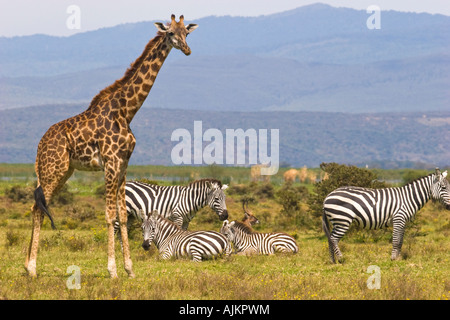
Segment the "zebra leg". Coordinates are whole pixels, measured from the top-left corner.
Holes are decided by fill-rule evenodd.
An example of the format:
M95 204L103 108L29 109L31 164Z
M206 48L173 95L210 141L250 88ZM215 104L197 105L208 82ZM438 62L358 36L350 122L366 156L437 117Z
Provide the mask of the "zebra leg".
M196 249L191 249L191 253L192 261L197 262L202 262L202 255L200 251Z
M393 238L392 242L393 248L391 256L391 260L398 260L400 257L401 249L403 242L403 238L405 230L405 222L403 218L399 217L398 219L394 218L393 223Z
M340 240L348 230L349 226L345 225L347 226L334 226L330 236L329 243L329 249L331 261L336 264L335 258L333 257L336 257L339 263L343 263L343 256L338 246L338 243Z

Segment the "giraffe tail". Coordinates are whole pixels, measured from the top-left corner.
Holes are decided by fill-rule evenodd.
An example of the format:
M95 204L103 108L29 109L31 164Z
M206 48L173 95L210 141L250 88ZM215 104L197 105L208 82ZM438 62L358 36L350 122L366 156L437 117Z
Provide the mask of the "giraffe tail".
M43 190L41 186L39 186L34 192L34 194L35 202L38 208L48 216L51 222L52 229L56 230L53 219L49 211L48 210L46 201L45 196L43 192Z

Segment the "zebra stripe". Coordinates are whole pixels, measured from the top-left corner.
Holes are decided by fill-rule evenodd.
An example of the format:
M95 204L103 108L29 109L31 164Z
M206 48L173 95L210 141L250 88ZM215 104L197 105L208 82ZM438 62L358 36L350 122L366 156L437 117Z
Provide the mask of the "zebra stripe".
M165 259L187 257L197 262L207 259L216 258L220 256L229 256L231 252L231 246L226 237L219 233L214 231L198 231L192 232L182 229L174 223L163 217L155 211L148 217L146 216L142 225L144 240L142 245L145 250L149 249L152 241L158 249L160 258Z
M229 222L225 219L221 229L221 233L226 235L229 240L233 243L236 253L248 255L257 254L270 255L276 252L290 253L298 253L298 246L294 238L284 233L279 232L269 233L260 233L252 231L250 228L243 223L235 221Z
M406 223L414 219L416 213L431 199L440 200L450 208L450 191L449 183L446 179L447 172L441 173L437 168L435 173L418 179L402 187L393 188L373 189L354 187L341 187L330 193L324 200L323 215L323 228L328 238L331 262L335 263L335 254L340 262L343 256L338 247L338 243L348 230L354 221L359 227L367 229L378 229L393 226L393 247L391 259L399 259ZM330 234L328 221L332 224L333 228Z
M129 230L134 220L141 224L145 215L150 213L155 210L184 229L188 228L189 223L194 217L196 212L208 204L215 211L221 221L227 219L228 215L225 199L224 191L228 185L222 185L220 181L212 179L201 179L193 182L186 186L165 186L153 185L135 181L126 183L125 191L126 193L126 205L128 217L127 226ZM120 232L120 227L118 219L114 226L115 233Z

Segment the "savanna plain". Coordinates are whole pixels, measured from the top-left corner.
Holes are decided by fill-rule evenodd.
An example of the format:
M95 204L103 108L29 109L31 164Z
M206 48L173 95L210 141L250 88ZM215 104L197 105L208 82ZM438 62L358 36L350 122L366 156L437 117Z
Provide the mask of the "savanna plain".
M238 256L196 263L186 260L160 260L153 245L150 251L143 251L140 225L135 225L130 234L130 245L135 279L129 279L124 271L120 243L116 240L116 256L119 279L110 279L107 270L107 241L103 194L103 173L75 173L59 197L53 199L51 207L57 230L52 230L46 217L41 232L37 266L38 278L32 279L27 276L24 267L25 257L31 234L31 210L35 180L33 165L0 164L0 299L36 300L43 299L87 299L91 300L142 299L170 299L305 300L352 299L446 300L450 299L450 213L439 204L430 202L417 215L406 231L401 260L390 261L392 229L371 231L352 229L339 244L346 260L341 264L333 264L329 262L328 242L321 228L321 216L310 211L308 199L314 192L314 182L324 177L319 169L309 169L309 175L290 184L283 182L283 169L268 181L251 181L250 168L133 166L129 168L128 179L143 179L165 185L184 184L197 179L209 177L217 178L230 185L226 192L229 220L243 220L242 200L249 200L249 208L261 223L254 228L260 232L283 231L295 237L299 246L299 254L291 255L278 254L273 256ZM220 230L222 223L209 207L199 211L189 226L190 230ZM403 170L379 170L375 173L383 180L396 180L400 184ZM79 269L79 289L69 288L74 279L70 265ZM378 267L375 274L370 266Z

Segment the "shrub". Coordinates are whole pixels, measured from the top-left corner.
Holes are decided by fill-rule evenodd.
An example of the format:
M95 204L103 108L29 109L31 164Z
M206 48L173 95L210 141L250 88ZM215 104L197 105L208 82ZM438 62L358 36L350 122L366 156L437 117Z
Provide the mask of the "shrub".
M74 194L70 192L67 184L65 184L58 193L55 194L52 199L52 203L60 205L65 205L72 204L74 201Z
M307 215L309 214L301 207L301 202L303 202L308 198L309 194L308 190L303 186L294 186L291 182L287 182L275 193L277 202L282 205L282 209L280 211L281 219L277 222L282 225L289 225L310 224L310 219Z
M65 209L64 214L75 220L79 220L82 222L86 220L92 219L96 218L95 209L92 205L88 203L89 204L80 205L76 204Z
M275 191L273 186L269 181L268 183L264 183L258 186L255 190L254 194L259 197L262 198L267 198L271 199L274 198L275 194Z
M12 230L8 230L6 233L6 240L5 245L6 247L10 247L14 246L18 244L21 238L19 233L16 233L16 232Z
M15 202L20 202L24 203L34 201L34 191L33 187L17 185L15 185L10 188L5 190L5 195L10 199Z
M87 245L86 241L81 237L76 235L72 235L72 236L66 239L65 243L69 250L74 252L77 251L81 251L85 249Z

